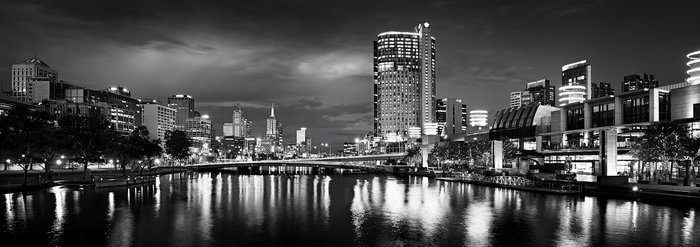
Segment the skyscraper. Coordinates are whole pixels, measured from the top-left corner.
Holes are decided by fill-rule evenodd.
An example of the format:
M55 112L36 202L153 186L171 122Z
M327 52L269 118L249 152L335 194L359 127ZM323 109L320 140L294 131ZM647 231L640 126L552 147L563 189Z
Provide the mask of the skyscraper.
M247 126L249 122L243 115L241 108L240 107L237 103L236 107L233 112L232 119L233 132L233 136L240 137L248 137L249 135L248 131L246 131L250 128Z
M272 103L270 117L267 118L266 134L265 139L270 142L271 147L271 151L275 152L279 151L278 148L282 147L283 141L282 124L278 122L275 116L274 105Z
M177 94L179 95L174 95L168 98L168 106L177 110L176 118L175 129L184 130L186 126L188 118L194 118L195 116L194 103L194 99L189 95Z
M637 74L632 75L624 76L621 88L623 93L626 92L640 90L645 90L658 87L659 82L654 79L654 75L644 74L641 76Z
M307 128L303 127L300 128L300 129L296 131L296 144L302 144L306 143L307 137L306 132Z
M435 52L435 38L431 36L430 23L426 21L417 25L413 32L402 32L392 31L380 33L374 43L374 136L386 137L389 132L404 136L407 135L408 127L424 127L426 123L434 123L436 109Z
M460 99L449 98L437 99L436 120L438 124L438 133L443 136L451 136L461 134L463 134L466 129L467 125L466 118L466 104L462 104Z
M592 95L591 90L591 65L588 64L586 60L576 62L562 66L562 86L558 89L560 90L559 97L559 105L562 106L572 103L581 102L588 99L591 99Z
M532 99L527 103L532 102L536 102L542 105L546 105L555 106L555 87L552 85L550 85L550 81L547 79L543 79L527 83L525 91L529 93L529 97Z

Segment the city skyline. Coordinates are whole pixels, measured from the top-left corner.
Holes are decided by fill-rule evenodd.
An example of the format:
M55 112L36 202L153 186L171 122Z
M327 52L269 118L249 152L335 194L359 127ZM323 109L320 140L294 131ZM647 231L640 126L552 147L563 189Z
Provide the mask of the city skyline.
M254 3L236 10L218 5L222 10L174 4L162 4L163 10L122 3L98 10L86 11L93 4L72 4L0 3L3 22L16 24L0 26L0 31L13 34L3 40L0 76L4 91L9 89L10 65L30 57L35 52L61 74L59 78L87 87L99 89L120 85L130 89L137 98L165 99L173 94L188 94L197 99L197 111L211 115L216 131L220 131L239 100L253 123L253 134L261 137L271 101L276 103L278 116L290 131L303 126L317 139L338 143L359 137L372 130L372 41L380 32L405 29L407 24L428 20L436 27L432 31L439 43L437 50L437 98L460 98L471 109L485 109L492 113L507 106L507 91L522 90L525 82L546 78L559 89L561 65L586 59L593 66L592 83L609 82L617 92L625 75L646 73L654 74L661 85L682 82L686 77L686 54L697 49L700 34L692 33L692 2L678 6L602 1L555 3L541 1L530 3L489 3L477 1L464 3L435 2L423 9L416 3L402 3L394 13L376 14L384 4L355 3L344 6L308 3L271 4ZM625 19L619 13L653 13L643 18ZM268 9L270 14L261 14L261 9Z

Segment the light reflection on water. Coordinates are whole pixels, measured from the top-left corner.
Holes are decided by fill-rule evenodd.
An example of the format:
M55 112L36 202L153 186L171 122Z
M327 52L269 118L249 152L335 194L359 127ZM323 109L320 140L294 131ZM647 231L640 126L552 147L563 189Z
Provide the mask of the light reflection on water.
M524 246L624 246L635 245L664 246L669 245L700 246L700 224L694 208L648 204L640 202L583 197L565 197L437 181L421 177L398 178L387 176L361 175L337 176L289 175L239 176L222 172L162 175L155 184L138 187L100 189L60 187L26 193L7 193L0 198L1 239L20 239L28 245L87 246L183 246L274 245L359 246L448 245L485 246L517 245Z

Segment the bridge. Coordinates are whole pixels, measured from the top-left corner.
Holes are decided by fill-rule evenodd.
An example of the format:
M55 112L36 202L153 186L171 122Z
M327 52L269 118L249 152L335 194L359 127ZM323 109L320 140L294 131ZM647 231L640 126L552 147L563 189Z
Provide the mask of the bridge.
M274 160L244 161L230 161L207 163L195 164L187 165L186 167L196 170L213 170L225 168L254 168L276 166L290 166L303 167L326 168L360 169L381 169L387 166L382 165L374 165L364 164L360 162L373 161L385 161L391 159L402 159L407 153L393 153L391 154L368 155L358 156L345 156L320 158L298 159Z

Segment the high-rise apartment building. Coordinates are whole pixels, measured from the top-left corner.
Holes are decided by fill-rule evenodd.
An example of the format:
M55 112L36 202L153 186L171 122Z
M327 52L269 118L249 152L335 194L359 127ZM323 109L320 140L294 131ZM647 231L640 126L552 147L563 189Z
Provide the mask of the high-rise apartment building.
M555 87L552 85L550 85L550 81L547 79L542 79L540 80L526 83L526 87L525 91L529 93L530 100L523 100L525 105L525 103L534 102L538 103L541 105L546 105L555 106Z
M176 111L175 109L159 104L156 100L148 101L141 101L143 110L142 115L143 119L142 124L146 127L149 132L149 139L161 139L161 145L164 145L166 132L174 130L175 122Z
M418 24L412 32L402 32L392 31L380 33L374 43L374 136L385 137L390 133L405 136L410 127L424 127L426 123L434 123L436 110L435 49L435 38L431 36L430 23L426 21Z
M571 103L582 102L592 97L591 88L591 65L585 60L584 60L562 66L562 86L558 89L560 90L559 97L559 105L563 106Z
M175 129L184 130L187 123L187 119L196 117L195 114L195 105L193 97L189 95L177 94L179 95L174 95L168 98L168 107L173 108L177 110L176 118Z
M604 82L600 82L598 83L594 83L590 86L592 86L591 90L592 94L592 98L596 98L613 96L614 94L614 90L611 85L612 84Z
M621 87L623 93L631 91L642 90L648 90L652 88L655 88L659 86L659 82L654 79L654 75L644 74L641 76L637 74L632 75L624 76Z
M532 99L531 95L530 95L529 91L515 91L510 93L510 106L508 107L518 107L525 104L529 103Z
M437 99L436 114L436 119L438 126L438 134L444 136L452 136L464 133L468 125L467 122L467 105L462 103L460 99L449 98Z

